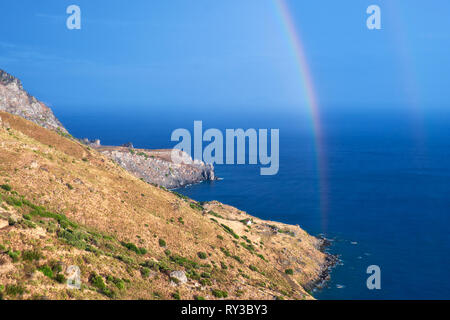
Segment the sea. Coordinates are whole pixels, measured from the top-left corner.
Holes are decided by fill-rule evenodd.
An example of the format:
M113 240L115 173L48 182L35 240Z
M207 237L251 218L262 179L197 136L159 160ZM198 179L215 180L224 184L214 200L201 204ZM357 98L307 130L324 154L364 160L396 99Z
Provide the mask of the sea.
M193 133L193 121L202 120L203 128L232 129L279 129L280 134L279 173L272 176L260 176L261 165L215 165L217 181L205 182L176 190L198 201L216 200L232 205L260 218L298 225L314 236L323 235L331 241L329 252L339 256L340 262L331 272L331 278L323 288L312 293L318 299L450 299L450 113L437 110L431 112L413 113L407 108L375 108L370 112L347 108L330 108L322 113L320 126L314 129L309 114L293 112L265 114L261 110L235 111L224 109L194 111L185 106L168 108L81 108L64 107L54 108L55 114L73 135L79 138L100 139L103 145L120 145L131 141L136 148L171 148L177 144L170 139L174 129L184 128ZM373 265L380 267L380 289L368 289L368 267ZM321 143L317 139L317 129L321 134Z

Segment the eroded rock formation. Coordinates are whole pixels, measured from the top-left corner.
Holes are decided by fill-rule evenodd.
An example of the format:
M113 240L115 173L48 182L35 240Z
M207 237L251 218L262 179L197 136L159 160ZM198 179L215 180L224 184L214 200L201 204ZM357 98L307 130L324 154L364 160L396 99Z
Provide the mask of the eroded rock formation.
M48 129L54 130L58 130L64 133L67 133L67 131L53 113L51 109L24 90L24 89L20 80L0 69L0 111L3 111L20 116L37 124Z

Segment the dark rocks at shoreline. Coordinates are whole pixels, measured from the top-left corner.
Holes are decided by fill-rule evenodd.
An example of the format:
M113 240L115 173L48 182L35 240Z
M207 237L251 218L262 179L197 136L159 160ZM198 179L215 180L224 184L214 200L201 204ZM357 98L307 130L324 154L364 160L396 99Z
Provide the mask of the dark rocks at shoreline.
M321 240L318 249L326 254L326 258L325 263L321 266L321 271L317 279L307 284L305 287L306 290L311 291L315 289L321 289L326 287L326 283L331 279L330 275L331 271L339 262L339 256L331 254L325 251L330 246L332 242L328 239L323 236L322 234L317 237Z
M121 147L130 148L134 148L133 143L132 142L128 142L126 143L121 145Z

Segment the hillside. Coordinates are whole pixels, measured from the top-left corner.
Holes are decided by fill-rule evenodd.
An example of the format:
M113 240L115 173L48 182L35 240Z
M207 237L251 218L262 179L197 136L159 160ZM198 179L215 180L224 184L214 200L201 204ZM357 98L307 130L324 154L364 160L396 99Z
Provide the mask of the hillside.
M261 220L237 209L217 202L201 204L177 194L144 182L125 170L105 156L61 132L48 130L22 118L0 111L0 296L4 299L209 299L227 298L232 299L312 299L307 289L323 276L330 258L320 251L323 241L309 235L299 227ZM65 280L69 266L78 266L81 271L81 289L68 289Z

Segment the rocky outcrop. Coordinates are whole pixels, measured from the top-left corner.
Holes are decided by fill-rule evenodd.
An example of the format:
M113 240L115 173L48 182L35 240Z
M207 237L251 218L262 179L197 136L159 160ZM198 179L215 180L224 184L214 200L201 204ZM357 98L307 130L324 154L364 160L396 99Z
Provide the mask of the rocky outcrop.
M170 273L170 278L172 283L176 285L179 284L184 284L188 282L187 276L186 275L184 271L174 271Z
M171 154L172 150L157 150L137 149L121 147L96 147L92 144L89 145L93 147L117 163L122 167L136 176L149 183L155 184L169 189L173 189L205 181L211 181L216 179L213 165L207 164L201 161L194 161L190 164L177 164L171 161Z
M3 111L20 116L37 124L48 129L60 131L67 134L67 131L55 116L51 109L24 90L20 80L0 69L0 111Z

